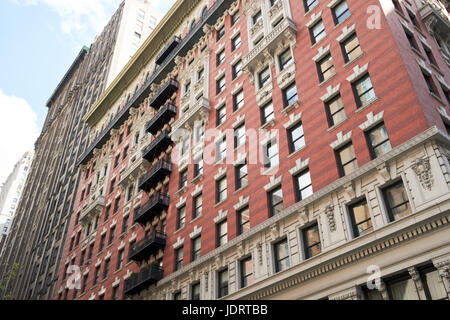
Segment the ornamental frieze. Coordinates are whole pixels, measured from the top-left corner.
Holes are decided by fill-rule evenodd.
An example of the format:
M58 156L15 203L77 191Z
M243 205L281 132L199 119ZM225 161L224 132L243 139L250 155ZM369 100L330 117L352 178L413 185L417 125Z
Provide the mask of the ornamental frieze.
M423 188L426 189L431 190L432 186L433 186L434 180L433 175L431 171L431 167L429 159L425 159L421 158L415 160L412 166L412 168L414 172L419 180Z

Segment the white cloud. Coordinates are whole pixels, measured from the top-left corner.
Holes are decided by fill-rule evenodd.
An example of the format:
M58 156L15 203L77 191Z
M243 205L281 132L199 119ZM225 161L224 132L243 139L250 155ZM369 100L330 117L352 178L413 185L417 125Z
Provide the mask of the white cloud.
M0 176L0 184L4 182L13 169L15 164L26 151L32 148L34 143L38 136L37 116L30 107L26 100L16 97L6 95L0 88Z
M92 33L97 34L101 32L109 20L112 15L117 9L123 0L10 0L18 4L27 6L34 5L45 5L49 7L58 14L61 19L60 28L63 33L73 36L82 38L88 34ZM148 0L155 9L154 15L159 19L163 17L169 9L175 2L175 0Z

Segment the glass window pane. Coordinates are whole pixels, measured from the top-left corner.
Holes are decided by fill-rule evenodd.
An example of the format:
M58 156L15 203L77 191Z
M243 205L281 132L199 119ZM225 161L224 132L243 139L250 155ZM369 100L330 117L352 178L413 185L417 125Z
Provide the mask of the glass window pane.
M394 300L419 300L419 296L418 296L414 282L412 279L407 279L396 283L393 283L390 287L393 301Z
M448 298L443 282L443 280L441 279L437 270L435 270L424 274L423 279L427 286L432 300L447 299L449 299Z

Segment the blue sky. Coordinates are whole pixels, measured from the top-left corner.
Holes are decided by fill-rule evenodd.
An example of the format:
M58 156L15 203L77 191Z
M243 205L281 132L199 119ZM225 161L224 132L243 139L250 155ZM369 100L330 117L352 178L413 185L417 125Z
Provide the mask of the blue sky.
M83 45L90 45L123 0L0 0L0 155L0 184L4 181L15 163L26 150L33 147L34 142L42 128L47 113L46 102L80 50ZM162 17L167 11L174 0L151 0L157 9L155 15Z

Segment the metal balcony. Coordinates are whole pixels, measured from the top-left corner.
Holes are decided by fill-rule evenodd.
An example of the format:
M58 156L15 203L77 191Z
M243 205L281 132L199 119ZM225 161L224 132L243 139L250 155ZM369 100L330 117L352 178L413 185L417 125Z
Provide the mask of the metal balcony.
M137 293L151 285L156 283L163 278L163 269L156 264L152 264L148 266L141 269L139 273L133 273L129 278L125 280L124 287L124 291L125 295L132 295Z
M151 163L156 158L172 144L172 141L168 130L165 130L157 136L143 151L142 153L142 157Z
M175 48L178 46L181 41L181 40L178 36L174 36L170 41L161 51L157 56L155 62L157 65L161 65Z
M102 211L105 206L105 197L103 196L98 196L98 197L90 202L82 212L79 219L82 224L84 224L88 222L91 218L98 214L101 214Z
M158 109L178 90L179 85L178 81L172 78L171 78L159 88L159 90L154 94L149 103L153 108Z
M164 124L168 123L172 117L175 117L177 112L177 108L174 104L170 103L167 103L164 107L160 109L158 113L147 123L146 127L146 131L154 135L164 126Z
M129 260L141 261L153 254L164 248L166 243L166 235L155 230L149 235L144 237L141 241L137 242L130 246L129 253Z
M160 159L151 169L151 170L144 175L139 179L139 188L148 192L151 188L155 186L160 182L165 179L165 177L169 176L172 171L172 164L164 159Z
M134 215L134 222L136 223L144 224L152 220L155 216L159 215L162 211L168 209L169 205L169 195L166 193L159 192L154 194L150 198L148 202L147 202L136 211Z
M193 129L195 121L204 119L208 119L210 110L210 104L208 98L203 97L195 103L192 107L188 108L182 116L176 121L174 123L172 127L172 132L176 132L176 130L185 126L186 125Z
M242 60L243 64L243 70L247 68L252 74L257 67L258 63L266 58L266 52L273 52L280 43L295 41L297 32L297 28L293 20L285 16L278 25L257 44L248 54L244 56Z

